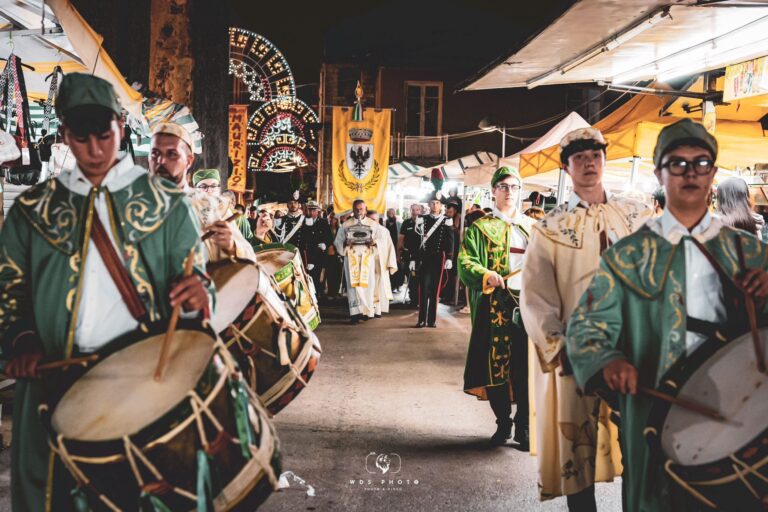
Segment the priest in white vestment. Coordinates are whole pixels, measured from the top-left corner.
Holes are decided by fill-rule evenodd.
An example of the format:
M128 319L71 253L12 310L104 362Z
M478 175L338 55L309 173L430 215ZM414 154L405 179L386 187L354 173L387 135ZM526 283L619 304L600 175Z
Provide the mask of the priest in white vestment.
M378 225L375 221L366 217L367 209L364 201L356 200L353 204L353 215L339 227L334 243L338 254L344 257L344 273L347 286L347 294L350 312L351 324L356 324L361 320L366 320L375 316L375 301L377 257L372 236L368 243L353 243L347 233L361 226L363 231L367 227L372 235Z

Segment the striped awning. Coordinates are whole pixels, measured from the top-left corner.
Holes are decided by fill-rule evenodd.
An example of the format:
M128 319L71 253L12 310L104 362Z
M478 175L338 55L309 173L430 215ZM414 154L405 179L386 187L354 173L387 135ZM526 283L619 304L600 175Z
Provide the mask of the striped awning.
M467 169L477 166L496 162L498 155L485 151L480 151L447 162L443 164L428 168L425 168L416 175L429 177L431 173L431 168L439 168L443 170L448 180L460 181L464 181Z
M388 179L390 184L397 183L416 175L425 169L425 168L406 161L404 161L390 165L388 169Z

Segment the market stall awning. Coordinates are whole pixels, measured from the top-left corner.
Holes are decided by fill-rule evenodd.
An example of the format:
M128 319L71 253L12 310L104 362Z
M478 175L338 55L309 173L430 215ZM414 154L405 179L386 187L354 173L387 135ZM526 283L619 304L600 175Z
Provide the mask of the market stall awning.
M460 181L464 181L466 175L467 169L478 166L488 164L494 164L498 158L496 154L485 151L479 151L438 165L427 168L422 168L424 169L415 175L429 178L432 168L439 168L443 170L448 180Z
M594 126L603 133L608 143L607 158L609 165L616 165L622 162L627 163L634 157L640 157L646 164L650 165L658 135L663 127L680 119L676 117L659 115L665 103L665 98L656 96L636 96ZM764 136L760 122L722 120L717 122L715 135L720 145L720 150L717 161L718 165L727 169L750 166L765 161L768 154L768 137ZM524 178L559 169L559 145L554 145L535 153L521 155L520 171Z
M768 54L768 6L764 0L731 0L703 3L696 0L683 0L678 2L646 0L592 0L576 3L554 22L532 38L516 51L489 66L466 86L464 90L474 90L602 81L620 83L657 78L661 81L713 69Z
M388 184L395 184L412 177L423 171L425 168L406 161L402 161L388 166Z
M768 113L768 94L731 100L726 103L716 105L716 120L758 121ZM700 101L687 98L678 98L667 107L666 112L676 117L689 117L697 120L701 119ZM703 92L703 78L698 78L686 91L699 93ZM715 80L715 89L719 91L724 90L724 77L720 76Z
M572 112L554 126L544 135L522 150L510 156L501 159L500 163L491 163L466 169L466 176L464 182L466 186L487 186L490 181L493 174L498 167L508 166L520 169L521 155L536 153L558 144L567 133L580 128L589 127L589 123L585 120L576 112Z

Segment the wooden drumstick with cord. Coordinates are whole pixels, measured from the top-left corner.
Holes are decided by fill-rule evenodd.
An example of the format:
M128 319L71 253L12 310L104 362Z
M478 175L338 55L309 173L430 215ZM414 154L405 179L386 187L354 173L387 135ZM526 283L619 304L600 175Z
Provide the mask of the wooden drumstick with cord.
M165 334L154 376L154 380L158 382L162 380L170 349L171 342L175 333L176 327L180 314L181 304L179 303L174 306L169 322L168 328ZM190 251L185 261L183 277L189 277L192 273L195 255L195 248L193 247Z
M757 318L754 300L748 292L744 289L744 296L745 306L749 322L758 371L764 374L766 373L766 367L762 349L760 336L757 324ZM740 237L736 237L735 242L740 268L742 274L747 271L744 253Z
M204 233L201 238L203 242L209 239L215 235L216 231L212 230L210 230L205 233ZM235 220L241 215L240 212L235 212L230 216L223 220L227 223L234 221Z
M37 366L37 371L47 371L62 368L97 361L100 357L96 354L92 354L88 356L65 359L43 364Z
M648 388L642 386L638 386L638 391L655 398L671 403L689 411L693 412L721 421L727 420L717 411L701 404L682 398L673 396Z

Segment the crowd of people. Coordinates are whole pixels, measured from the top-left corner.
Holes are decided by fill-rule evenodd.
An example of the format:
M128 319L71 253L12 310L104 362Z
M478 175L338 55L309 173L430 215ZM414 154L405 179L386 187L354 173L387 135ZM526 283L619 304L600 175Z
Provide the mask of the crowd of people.
M432 177L437 187L426 205L411 204L409 218L401 221L392 208L381 216L358 199L343 216L294 194L283 211L236 205L222 192L222 177L216 169L200 169L188 176L195 160L191 135L179 125L164 122L153 130L148 172L117 151L123 127L120 107L108 82L75 72L64 77L56 106L64 138L79 165L23 194L8 214L0 238L0 323L5 373L18 380L13 410L12 494L14 511L45 510L69 498L64 469L54 456L37 410L47 382L37 363L96 352L117 335L145 328L179 306L182 318L208 318L216 295L203 263L232 259L256 262L258 251L275 244L295 246L321 300L339 299L345 290L352 325L385 315L398 288L418 311L417 329L437 327L439 301L456 294L466 299L472 324L464 376L464 392L489 403L497 422L490 442L502 446L512 437L521 450L536 450L541 499L565 496L570 511L596 511L595 484L622 476L624 511L701 510L701 501L673 480L644 440L655 396L641 391L655 388L669 370L716 337L729 340L747 323L744 304L754 300L762 320L768 295L768 276L761 217L753 212L746 183L737 178L722 180L712 197L719 143L701 124L685 119L663 128L654 151L655 174L662 187L647 203L608 191L602 183L607 143L599 131L589 127L566 134L560 145L560 162L574 185L568 201L546 212L537 205L522 212L523 181L517 169L500 167L489 182L494 207L484 210L475 204L466 210L457 194L438 195L443 178L437 170ZM465 291L445 288L453 273Z

